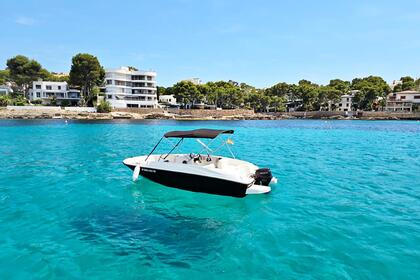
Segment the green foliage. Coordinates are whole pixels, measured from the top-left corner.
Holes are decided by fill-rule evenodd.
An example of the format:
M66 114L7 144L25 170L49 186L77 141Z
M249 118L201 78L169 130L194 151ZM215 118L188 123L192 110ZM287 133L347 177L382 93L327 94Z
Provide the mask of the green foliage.
M345 94L349 92L351 87L351 83L348 81L344 81L340 79L332 79L334 80L330 80L328 87L329 85L329 87L341 92L343 94Z
M282 82L281 82L269 88L265 91L267 95L271 96L284 97L288 96L291 92L292 90L292 86L286 83Z
M233 81L226 82L224 81L220 81L216 82L211 82L207 83L201 87L202 96L206 96L207 102L221 108L229 109L238 107L242 105L244 100L243 95L240 89L239 84Z
M9 105L16 106L23 106L28 104L27 100L21 95L10 96L0 96L0 107Z
M112 111L112 109L111 105L108 101L104 100L102 100L97 106L97 112L100 113L108 113Z
M39 105L42 104L42 100L41 99L37 99L30 102L35 105Z
M402 89L402 84L398 84L394 86L393 91L394 92L400 92L404 89Z
M183 104L194 103L198 103L202 101L203 97L203 96L198 87L198 86L189 81L181 81L174 85L172 91L176 98L178 100Z
M404 76L406 77L401 77L400 79L402 82L402 86L401 84L402 91L413 90L417 89L416 88L416 84L415 81L412 77L408 76Z
M60 75L56 73L53 73L53 72L49 74L48 78L45 79L49 81L60 82L65 82L69 83L69 75Z
M323 86L319 87L317 99L315 103L315 109L318 110L329 110L336 106L334 105L339 102L341 98L341 94L342 95L348 92L348 91L349 90L344 87L338 86L337 88L333 86L331 84L327 86ZM336 89L340 88L343 90Z
M60 106L63 107L67 107L71 105L70 101L68 100L62 100Z
M365 78L359 78L353 79L351 87L355 90L360 90L356 94L353 100L355 109L363 110L374 110L375 101L379 98L386 98L386 96L391 90L389 86L381 77L375 76L370 76Z
M9 81L10 79L10 74L9 70L5 69L6 70L0 70L0 85L2 85Z
M50 104L48 105L53 106L57 106L57 100L56 96L53 96L50 101Z
M11 100L9 96L0 96L0 107L6 107L7 105L11 105Z
M32 82L40 79L44 79L48 77L49 73L48 71L42 68L41 64L34 60L29 59L26 56L18 55L14 57L7 60L7 68L9 72L9 76L12 81L18 86L17 90L23 93L27 94Z
M164 95L168 94L166 92L166 88L161 86L157 86L157 95L158 97Z
M95 101L97 101L98 97L100 94L100 88L98 86L94 86L91 91L92 100Z
M96 86L101 86L103 83L105 75L105 72L99 61L96 57L89 54L76 54L72 59L72 64L69 77L69 81L71 85L80 87L82 94L82 103L92 107L93 101L92 89Z

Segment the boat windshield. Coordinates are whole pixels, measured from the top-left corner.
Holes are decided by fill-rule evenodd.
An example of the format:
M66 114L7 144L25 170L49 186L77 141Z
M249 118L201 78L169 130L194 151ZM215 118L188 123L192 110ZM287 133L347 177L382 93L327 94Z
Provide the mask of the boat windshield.
M164 160L178 148L185 138L194 138L200 144L201 148L198 153L199 155L205 152L208 156L215 153L225 146L234 159L235 157L229 145L233 145L233 141L229 138L226 139L228 140L222 139L220 145L213 149L210 147L220 134L232 134L235 132L232 130L226 130L204 129L195 129L197 130L181 131L173 131L165 133L164 135L158 142L149 154L146 159L146 161L159 145L163 139L167 139L171 143L172 147L170 151L166 154L162 154L160 158ZM167 138L179 138L178 142L174 143ZM212 139L206 143L200 139Z

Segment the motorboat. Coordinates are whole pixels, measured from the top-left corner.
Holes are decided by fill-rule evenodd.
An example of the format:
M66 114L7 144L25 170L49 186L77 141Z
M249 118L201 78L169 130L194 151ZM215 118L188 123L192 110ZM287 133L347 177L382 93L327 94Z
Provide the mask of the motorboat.
M189 191L236 197L244 197L249 194L263 194L271 191L271 184L276 183L277 179L273 177L269 168L261 168L249 162L236 159L230 147L234 142L229 138L223 139L214 150L210 146L215 142L216 138L224 138L218 136L224 136L233 134L234 130L199 129L194 130L182 131L172 131L165 133L154 147L149 154L125 159L123 163L133 171L133 180L135 181L141 176L165 186ZM183 154L178 154L173 152L187 139L195 139L200 145L201 150L197 153ZM172 147L168 153L164 154L153 154L164 139L172 143ZM227 157L215 155L222 147L226 147L232 157ZM173 142L174 138L178 141Z

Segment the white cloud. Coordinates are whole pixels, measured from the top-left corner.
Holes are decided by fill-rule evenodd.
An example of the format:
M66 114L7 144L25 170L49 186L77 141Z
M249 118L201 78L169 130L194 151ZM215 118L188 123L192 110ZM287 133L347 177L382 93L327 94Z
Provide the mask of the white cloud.
M33 18L22 16L20 16L16 18L15 23L20 24L18 25L33 26L31 25L35 24L35 20Z

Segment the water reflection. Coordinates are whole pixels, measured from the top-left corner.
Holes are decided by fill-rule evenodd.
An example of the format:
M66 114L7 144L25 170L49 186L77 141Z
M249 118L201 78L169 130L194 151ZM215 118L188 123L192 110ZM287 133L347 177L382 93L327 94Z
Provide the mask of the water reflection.
M111 250L114 254L121 256L132 254L137 254L141 258L157 257L162 261L169 264L175 262L191 260L206 256L212 251L217 251L226 229L224 224L213 219L191 218L165 213L159 213L148 210L123 210L119 208L102 208L89 211L89 213L82 213L70 222L71 231L76 233L79 237L79 239L98 246L104 246ZM177 263L181 266L185 266L187 264Z

